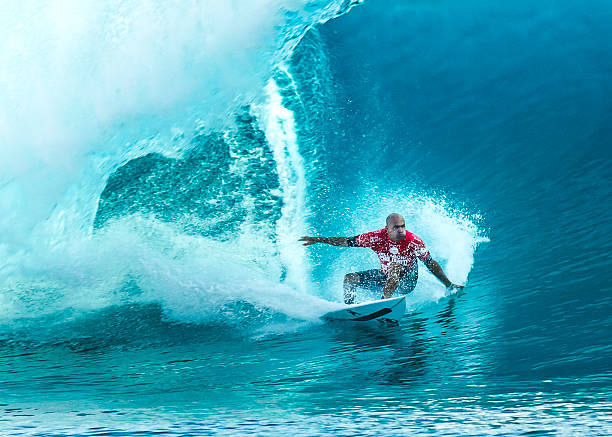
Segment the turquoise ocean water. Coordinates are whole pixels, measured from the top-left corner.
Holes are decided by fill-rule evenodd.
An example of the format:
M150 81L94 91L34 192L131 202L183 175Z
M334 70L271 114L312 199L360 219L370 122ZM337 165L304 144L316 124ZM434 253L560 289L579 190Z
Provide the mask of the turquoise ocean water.
M612 5L606 1L367 1L149 2L139 1L67 2L3 2L0 9L0 176L0 435L81 435L612 435L612 286L610 281L612 240ZM318 318L341 302L343 274L377 267L375 254L365 249L299 245L301 235L349 236L381 228L389 212L403 213L408 229L420 236L454 282L468 284L463 292L451 294L424 268L400 326L323 324ZM360 300L378 296L363 289Z

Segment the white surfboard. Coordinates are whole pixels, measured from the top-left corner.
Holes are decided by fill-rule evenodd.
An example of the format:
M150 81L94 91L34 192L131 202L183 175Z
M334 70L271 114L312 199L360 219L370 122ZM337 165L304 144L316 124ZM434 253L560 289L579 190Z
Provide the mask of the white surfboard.
M379 300L358 304L347 305L345 308L327 313L321 317L325 320L332 321L356 321L361 322L375 320L385 322L398 323L405 313L406 305L405 295L399 297Z

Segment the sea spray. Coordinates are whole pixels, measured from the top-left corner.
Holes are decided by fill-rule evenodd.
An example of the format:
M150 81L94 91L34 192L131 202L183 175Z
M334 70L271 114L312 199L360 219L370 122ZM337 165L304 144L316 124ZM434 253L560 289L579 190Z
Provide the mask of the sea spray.
M110 1L102 4L67 1L44 4L37 2L4 2L0 8L0 24L8 37L0 41L0 82L4 83L0 113L0 204L3 212L0 222L0 252L3 256L0 283L5 318L35 317L69 308L91 309L113 304L113 294L133 274L146 286L146 270L138 270L139 263L154 271L156 256L137 242L130 248L123 247L131 239L122 232L92 232L99 201L109 176L122 165L154 153L167 159L180 159L192 145L192 133L203 123L211 131L225 134L234 128L236 116L252 103L266 104L269 94L265 88L277 66L287 59L308 28L349 10L355 2L340 1L318 2L299 1L281 5L276 1L251 3ZM268 258L275 267L267 275L276 285L286 274L292 286L305 290L303 273L287 273L287 266L277 262L277 249L270 249ZM158 220L122 214L123 228L155 238ZM283 191L285 206L295 219L305 201L286 184ZM242 232L250 232L251 241L258 241L261 221L243 223ZM258 210L251 194L242 196L239 211ZM161 241L156 250L163 252L174 243ZM131 250L120 263L112 255ZM239 171L241 161L236 160L231 169ZM246 270L241 277L251 277L253 270ZM177 228L185 229L185 216ZM275 219L262 227L275 227ZM245 171L244 186L250 185ZM294 271L301 263L293 260ZM259 247L270 248L269 241ZM200 224L200 216L191 220Z

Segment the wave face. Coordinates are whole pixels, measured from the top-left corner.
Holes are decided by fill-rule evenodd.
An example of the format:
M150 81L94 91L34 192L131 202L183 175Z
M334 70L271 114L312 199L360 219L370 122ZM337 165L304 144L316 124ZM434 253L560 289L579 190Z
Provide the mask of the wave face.
M7 377L0 391L7 418L0 429L43 435L232 433L331 434L468 433L612 433L609 415L612 300L605 274L610 268L612 223L606 212L612 198L610 47L612 10L607 2L561 2L494 4L482 1L390 4L382 1L141 2L115 1L93 4L67 0L50 4L4 2L0 7L0 24L8 36L0 42L0 138L0 206L0 369ZM323 325L319 316L340 305L344 274L377 267L376 255L365 250L299 245L301 235L353 235L381 228L390 212L403 213L408 229L420 236L454 282L468 284L464 293L450 294L423 266L401 327L349 327ZM376 298L379 291L361 291L360 299Z
M7 84L2 109L1 203L5 212L0 220L1 252L5 263L0 278L2 286L3 320L7 325L56 313L62 322L63 312L98 310L122 302L161 302L168 314L187 322L196 315L179 315L168 299L174 289L176 302L186 290L224 288L228 303L237 299L246 277L253 283L261 279L276 297L279 285L308 299L308 309L315 303L306 292L307 268L299 248L290 247L302 227L305 179L294 133L282 130L292 115L283 105L273 77L309 27L349 10L353 4L347 1L239 4L211 2L109 2L97 5L68 1L45 5L35 3L3 4L2 25L11 37L2 42L2 82ZM144 291L143 300L120 291L126 288ZM159 293L144 298L154 281L161 286ZM192 273L186 278L184 268L193 261L209 265L191 265ZM257 301L262 292L254 291L248 302ZM280 232L291 221L291 230Z

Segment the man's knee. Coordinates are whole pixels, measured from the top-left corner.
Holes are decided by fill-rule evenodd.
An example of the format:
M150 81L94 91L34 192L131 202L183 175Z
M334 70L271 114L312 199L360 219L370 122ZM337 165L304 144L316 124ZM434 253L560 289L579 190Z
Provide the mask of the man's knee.
M344 300L345 304L353 304L355 297L355 290L354 286L359 283L359 274L354 273L350 273L345 275L344 282Z
M388 277L395 277L399 278L404 272L406 267L402 265L397 263L392 263L389 268L388 272L387 273Z
M350 273L345 275L344 280L345 283L354 284L358 284L359 282L359 274L355 273Z

